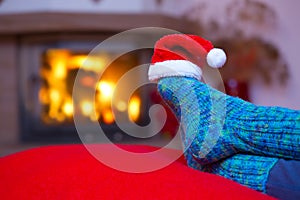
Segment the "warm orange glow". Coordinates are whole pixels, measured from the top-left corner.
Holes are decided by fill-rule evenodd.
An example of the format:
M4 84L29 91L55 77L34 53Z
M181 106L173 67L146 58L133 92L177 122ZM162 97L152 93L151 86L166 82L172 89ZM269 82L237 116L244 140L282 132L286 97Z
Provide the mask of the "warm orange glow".
M86 101L82 101L80 104L81 109L81 113L86 117L93 121L97 121L98 119L98 117L94 107L94 102L89 101L85 100Z
M92 121L100 121L107 124L111 124L115 121L111 106L111 104L116 84L117 77L124 71L124 67L118 65L120 71L115 71L111 72L99 81L95 78L104 69L108 58L108 54L98 55L76 54L66 49L50 49L45 52L42 68L41 66L40 75L43 81L43 83L39 91L39 100L42 105L41 114L40 116L44 123L50 124L61 123L70 123L74 113L74 108L86 118ZM82 100L77 107L73 107L72 96L73 84L78 69L83 69L87 75L80 78L79 82L82 90L95 90L95 101L91 100ZM136 95L130 99L129 104L122 100L115 102L114 105L118 111L127 112L130 120L135 121L139 118L140 112L141 101Z
M67 50L62 49L60 50L49 50L47 56L50 58L49 61L52 68L51 72L53 77L57 79L65 79L65 78L67 74L67 67L66 69L67 63L65 62L67 62L69 55L69 51Z
M80 104L82 114L85 116L89 116L93 114L94 110L93 107L93 103L89 101L82 101Z
M42 104L48 104L49 102L48 92L45 88L41 88L39 92L39 99Z
M59 121L63 120L62 119L61 115L60 117L59 107L60 109L61 100L61 96L59 91L55 89L51 89L50 92L50 102L49 106L50 104L49 115L50 117L55 119Z
M128 115L130 119L130 120L134 121L138 121L137 120L140 114L140 107L141 103L140 98L139 98L135 96L131 98L129 102L128 111Z
M89 58L83 63L82 67L86 70L91 71L95 71L93 72L97 73L101 72L104 68L106 64L106 57L104 57L104 55L101 57L89 56Z
M70 100L66 102L65 102L62 109L63 109L63 111L68 117L72 117L73 115L73 104L71 100Z
M104 100L111 100L111 99L113 95L114 89L114 85L112 83L105 81L100 81L98 84L97 88L99 91L101 95L101 98Z
M102 114L103 122L107 124L112 124L114 121L114 116L111 110L109 109L105 110L104 110Z
M93 88L96 83L96 80L93 80L95 79L89 76L86 76L84 77L80 80L80 83L84 86L88 87Z
M58 60L57 63L55 63L53 71L54 77L58 79L65 79L67 74L67 72L65 64L63 60Z
M74 55L68 60L68 64L69 68L80 68L87 71L92 71L96 73L97 73L101 72L104 68L106 63L106 59L103 55L102 57L98 56L98 57L90 55Z
M50 90L50 100L53 101L60 101L60 92L58 90L54 89Z
M119 101L116 105L116 107L119 111L124 112L127 110L127 104L123 101Z
M72 57L68 59L68 64L69 68L78 68L83 65L86 59L87 59L87 55L78 55L76 56L72 56Z

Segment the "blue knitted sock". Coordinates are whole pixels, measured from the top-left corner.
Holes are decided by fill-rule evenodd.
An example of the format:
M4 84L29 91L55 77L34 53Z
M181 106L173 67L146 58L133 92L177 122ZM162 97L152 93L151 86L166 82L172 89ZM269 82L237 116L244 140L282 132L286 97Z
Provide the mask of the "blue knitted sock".
M210 164L239 153L253 154L270 157L278 157L290 159L300 159L300 111L297 111L279 107L270 107L258 106L234 97L228 96L193 78L183 77L164 77L158 81L158 90L161 96L172 109L181 123L185 136L183 142L186 149L190 148L190 152L197 161L202 165Z
M203 166L193 158L192 154L190 152L189 148L185 153L186 158L189 166L197 170L198 170L219 175L234 181L248 187L261 192L266 193L266 185L268 180L269 174L271 170L277 162L278 158L265 157L261 156L240 154L236 154L233 156L217 162Z

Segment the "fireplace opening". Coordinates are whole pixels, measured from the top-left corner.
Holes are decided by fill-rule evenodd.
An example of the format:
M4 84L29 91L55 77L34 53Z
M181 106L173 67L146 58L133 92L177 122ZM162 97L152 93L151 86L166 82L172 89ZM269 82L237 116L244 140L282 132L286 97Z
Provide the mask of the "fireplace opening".
M40 76L42 83L39 92L39 101L41 106L40 117L43 123L48 125L67 124L72 123L74 110L73 111L72 92L74 83L78 69L84 70L87 75L79 80L81 86L88 90L89 89L95 90L95 102L88 101L83 99L80 103L79 111L92 121L97 121L104 124L114 124L115 121L111 105L115 87L117 82L121 77L123 75L134 66L138 66L138 57L134 54L123 55L111 64L105 71L97 83L96 88L94 88L94 82L93 78L103 71L106 63L105 60L110 58L110 54L104 51L102 56L91 56L91 54L87 60L88 53L74 52L68 49L49 49L42 55L42 65L40 71ZM136 92L130 99L128 103L123 101L116 102L114 106L116 107L118 111L127 113L129 118L132 122L136 122L140 119L141 99L140 95ZM95 115L93 107L95 104ZM126 86L122 89L126 90Z
M79 112L88 120L99 123L106 135L110 140L118 142L135 138L123 132L117 125L113 109L126 115L124 119L124 124L128 118L131 122L142 126L148 124L150 120L147 111L151 105L151 100L147 97L156 89L152 86L144 86L134 91L128 101L116 100L112 101L116 85L119 79L127 72L140 64L149 63L151 52L150 50L140 50L134 51L121 55L107 66L104 64L119 52L122 45L117 45L113 48L104 49L99 56L88 55L92 48L96 46L98 42L74 41L59 41L53 42L29 40L23 40L20 50L20 79L21 136L23 141L68 142L80 142L74 123L73 117L74 111ZM72 92L77 73L79 69L84 71L85 76L81 76L79 82L82 91L94 90L95 94L95 100L93 101L82 99L76 108L72 101ZM127 93L128 84L134 84L134 80L121 86L121 90ZM135 79L148 78L143 73ZM101 73L101 79L97 80L95 78Z

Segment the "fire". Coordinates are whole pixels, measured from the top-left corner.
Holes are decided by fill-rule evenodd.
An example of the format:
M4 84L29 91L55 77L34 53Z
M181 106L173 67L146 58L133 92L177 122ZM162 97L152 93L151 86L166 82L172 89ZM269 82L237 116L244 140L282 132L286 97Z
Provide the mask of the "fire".
M92 115L94 111L93 107L93 103L88 101L82 101L80 104L81 110L83 115L88 116Z
M44 84L42 84L39 93L39 99L41 104L43 105L41 114L42 120L46 123L54 124L61 123L66 123L73 119L74 110L79 111L86 118L93 121L99 121L107 124L111 124L115 122L115 118L111 107L115 106L118 111L127 113L131 121L137 121L140 115L141 100L138 96L134 96L130 99L128 105L124 100L116 102L112 105L113 96L117 81L116 76L119 74L114 72L99 81L95 80L96 75L102 72L108 57L106 53L101 56L88 56L84 54L77 55L66 49L50 49L45 52L44 60L44 64L41 68L40 74ZM95 90L95 101L87 100L82 100L79 104L79 108L74 108L72 97L72 93L73 85L77 72L80 68L87 72L87 76L83 77L79 80L81 87L88 90L92 89ZM118 70L125 70L121 67L118 66ZM92 76L89 74L95 74Z
M110 83L106 81L100 81L98 84L97 88L101 95L101 98L104 100L111 100L113 95L114 89L114 84Z
M128 111L129 119L133 121L137 121L138 118L140 114L140 108L141 102L139 98L135 96L130 99L129 104Z
M70 66L70 68L77 68L81 67L83 69L87 71L92 71L96 73L102 72L105 66L108 59L106 55L102 55L101 57L91 56L88 57L87 55L72 55L68 60L68 66Z
M108 124L112 124L114 121L114 117L113 112L109 109L105 110L104 109L103 115L102 115L104 123Z
M73 104L71 100L69 100L65 102L62 109L63 109L63 113L65 113L68 117L72 117L73 115L73 111L74 113L73 108Z
M81 111L83 115L93 121L97 121L98 117L97 116L96 110L95 112L94 102L88 101L89 100L85 100L80 103L80 105Z

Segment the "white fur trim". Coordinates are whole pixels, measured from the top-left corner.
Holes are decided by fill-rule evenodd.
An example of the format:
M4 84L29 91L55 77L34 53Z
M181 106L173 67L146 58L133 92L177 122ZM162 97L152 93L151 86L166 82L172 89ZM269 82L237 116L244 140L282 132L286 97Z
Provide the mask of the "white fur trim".
M179 76L183 76L192 77L197 79L200 80L202 75L202 70L196 65L189 61L185 60L166 60L168 61L159 62L150 65L148 73L149 80L151 81L155 81L159 79L164 77Z
M213 48L215 49L210 50L208 54L207 55L207 62L209 65L210 66L214 68L218 68L222 67L225 63L227 58L226 59L226 55L225 52L221 49L217 48Z

